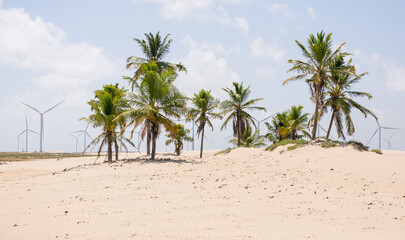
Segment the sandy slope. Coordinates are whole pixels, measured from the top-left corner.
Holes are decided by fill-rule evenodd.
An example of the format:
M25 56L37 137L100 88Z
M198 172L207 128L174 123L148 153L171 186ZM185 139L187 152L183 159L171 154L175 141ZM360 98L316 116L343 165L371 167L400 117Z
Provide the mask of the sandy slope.
M213 152L207 152L201 162L197 152L185 152L180 161L171 155L159 156L171 158L175 161L158 162L139 161L91 165L95 158L51 160L11 163L0 165L0 239L194 239L345 239L405 239L405 152L385 151L383 156L373 153L359 152L348 147L327 149L311 146L280 154L278 150L271 152L255 149L237 149L225 155L213 156Z

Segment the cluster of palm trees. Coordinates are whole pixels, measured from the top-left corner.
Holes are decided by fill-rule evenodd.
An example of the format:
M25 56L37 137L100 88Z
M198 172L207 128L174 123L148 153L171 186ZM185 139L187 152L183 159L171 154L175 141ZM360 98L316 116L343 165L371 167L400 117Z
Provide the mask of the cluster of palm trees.
M113 144L115 147L116 159L118 159L118 144L126 147L125 143L134 144L124 136L125 129L131 128L131 139L136 128L140 128L140 135L142 139L146 138L147 154L155 160L156 152L156 142L162 132L166 130L168 139L165 144L175 144L175 153L179 156L183 146L183 141L193 141L188 135L189 130L174 121L185 117L186 121L193 121L197 126L197 135L201 137L200 158L203 153L204 136L206 124L214 131L212 120L225 118L220 130L225 129L231 121L234 139L230 140L237 146L256 147L265 146L267 141L275 142L288 138L293 140L305 137L315 138L318 121L329 109L332 113L327 138L330 133L333 121L340 136L344 138L344 117L348 135L353 134L355 130L350 114L352 107L360 110L365 116L369 114L375 117L371 111L354 101L351 97L356 96L364 96L371 98L371 94L350 90L352 85L358 82L364 74L356 74L356 70L351 61L345 62L345 58L351 54L341 51L343 44L334 51L332 49L331 34L326 36L323 32L310 36L307 47L296 41L303 53L306 61L296 60L288 60L294 65L289 71L294 71L300 74L285 80L284 85L292 80L305 79L311 91L311 99L315 104L315 111L312 117L302 111L303 106L294 106L285 112L277 113L270 122L265 124L268 128L268 134L260 135L250 111L267 111L264 107L255 106L264 98L250 99L250 86L245 87L242 83L233 82L231 88L222 88L228 94L228 99L222 101L212 96L211 91L202 89L191 98L186 97L175 85L175 81L180 71L187 71L185 67L180 63L175 64L164 61L164 57L168 54L172 40L169 34L162 38L159 33L154 34L145 34L146 39L134 39L142 50L144 57L131 56L127 60L127 69L134 69L134 75L130 77L124 77L129 83L131 91L121 88L117 85L104 85L103 89L95 91L95 98L88 102L93 113L85 120L103 129L102 133L88 145L99 145L99 154L104 146L107 145L107 158L111 163ZM313 126L312 137L306 130ZM187 102L191 102L191 107L187 106Z
M346 63L345 61L351 54L341 49L345 44L344 42L334 50L332 48L331 32L327 35L322 31L316 35L310 34L306 47L298 41L295 42L299 47L305 60L289 60L288 62L293 65L287 72L295 72L299 74L284 81L283 85L295 80L305 80L310 89L311 95L311 99L315 104L315 110L309 122L312 127L312 132L311 139L315 139L319 121L328 110L332 110L332 114L326 138L328 138L332 127L333 122L335 122L336 129L339 137L345 139L344 130L344 125L346 125L348 135L352 135L355 131L354 125L350 115L353 108L359 110L366 117L369 115L376 117L370 110L353 100L352 97L372 97L369 93L357 91L351 91L352 86L360 80L360 78L368 73L357 74L351 59Z

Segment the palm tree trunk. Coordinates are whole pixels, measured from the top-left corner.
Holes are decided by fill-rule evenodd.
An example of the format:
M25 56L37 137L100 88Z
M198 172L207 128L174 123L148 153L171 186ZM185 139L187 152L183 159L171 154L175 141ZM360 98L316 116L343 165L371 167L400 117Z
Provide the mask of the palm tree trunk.
M147 155L150 155L150 151L151 139L151 122L149 120L145 120L147 121Z
M108 162L111 163L112 163L112 141L111 137L112 138L111 134L108 134L107 139L108 139L107 142L108 140L107 146L108 144L107 154Z
M200 154L200 158L202 158L203 148L204 137L204 133L205 127L202 129L201 141Z
M318 124L319 106L320 104L319 97L319 88L317 85L315 88L315 99L316 103L314 117L314 123L312 133L312 139L313 141L316 137L316 133Z
M335 114L335 110L333 110L332 115L329 126L328 131L326 137L326 139L329 139L330 132L332 127L332 125L334 118Z
M117 142L115 142L115 160L118 161L119 149Z
M175 151L178 157L180 154L180 145L176 140L176 144L175 147L176 151Z
M157 133L157 129L155 128L157 128L156 124L152 123L151 126L152 143L152 148L151 159L154 160L155 160L156 148Z
M240 147L241 139L241 127L239 114L237 114L237 135L238 141L237 146Z

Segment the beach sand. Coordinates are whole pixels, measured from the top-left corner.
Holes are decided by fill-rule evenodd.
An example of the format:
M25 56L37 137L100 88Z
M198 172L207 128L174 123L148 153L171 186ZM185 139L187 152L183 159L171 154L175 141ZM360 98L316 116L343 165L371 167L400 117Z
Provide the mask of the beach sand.
M205 151L202 159L198 159L198 151L184 153L179 157L169 154L158 154L157 158L171 158L165 161L148 161L136 159L140 154L120 154L121 158L129 157L135 160L127 162L121 161L110 165L92 157L70 159L15 162L0 165L0 239L193 239L284 239L288 240L307 239L343 240L358 239L405 239L405 152L395 151L383 151L383 156L370 152L360 152L350 147L323 148L315 146L309 146L280 153L286 147L281 147L272 152L256 149L239 148L228 153L214 156L215 151Z

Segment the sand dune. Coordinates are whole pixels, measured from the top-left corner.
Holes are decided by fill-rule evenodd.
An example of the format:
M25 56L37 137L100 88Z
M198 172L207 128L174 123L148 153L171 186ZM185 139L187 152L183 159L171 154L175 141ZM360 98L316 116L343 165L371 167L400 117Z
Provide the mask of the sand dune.
M349 147L324 149L315 145L281 153L282 147L270 153L259 149L236 149L227 154L214 156L214 151L207 151L201 161L197 152L185 152L180 158L169 154L159 154L158 158L170 158L170 160L153 162L136 159L140 154L129 154L135 160L127 162L120 161L111 165L94 161L93 157L85 158L7 163L0 166L0 239L204 239L357 239L405 239L405 152L385 151L383 155L367 152L359 152Z

